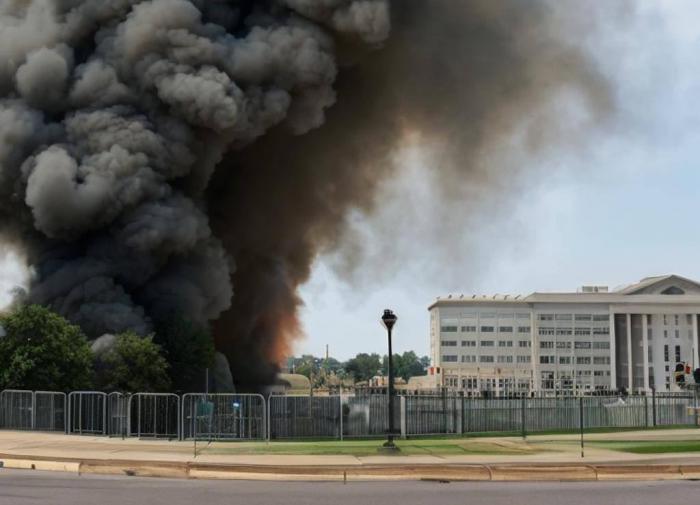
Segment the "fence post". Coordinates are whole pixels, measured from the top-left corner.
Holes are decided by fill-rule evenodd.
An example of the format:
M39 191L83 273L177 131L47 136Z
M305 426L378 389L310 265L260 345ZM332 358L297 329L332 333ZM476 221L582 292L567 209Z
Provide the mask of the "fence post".
M656 427L657 425L657 413L656 394L656 390L654 387L652 390L652 416L653 426Z
M645 392L644 399L644 412L645 428L648 429L649 427L649 422L648 401L648 397Z
M521 396L521 431L523 440L527 439L526 438L526 432L525 401L525 396Z
M339 397L339 431L340 439L342 442L344 437L343 430L344 432L343 419L343 403L342 386L341 389L338 399Z
M406 439L407 437L407 427L406 404L406 396L402 395L399 397L400 401L400 432L401 438Z
M465 408L466 402L464 392L462 392L461 403L461 410L460 408L461 416L461 434L465 434L466 415Z
M581 457L584 458L584 424L583 401L583 396L579 397L580 423L581 448Z
M34 391L32 392L31 411L31 428L32 432L35 428L36 422L36 392Z

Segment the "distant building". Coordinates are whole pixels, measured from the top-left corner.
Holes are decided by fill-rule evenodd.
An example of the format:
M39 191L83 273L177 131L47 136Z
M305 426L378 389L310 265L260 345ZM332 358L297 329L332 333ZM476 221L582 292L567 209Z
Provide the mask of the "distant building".
M700 312L700 283L675 275L646 278L635 284L611 291L605 286L584 286L576 292L560 293L534 293L529 295L457 296L440 297L430 307L431 376L436 384L470 394L519 395L533 393L574 393L623 389L636 392L673 390L673 372L677 363L688 363L693 369L700 366L698 355L698 316Z

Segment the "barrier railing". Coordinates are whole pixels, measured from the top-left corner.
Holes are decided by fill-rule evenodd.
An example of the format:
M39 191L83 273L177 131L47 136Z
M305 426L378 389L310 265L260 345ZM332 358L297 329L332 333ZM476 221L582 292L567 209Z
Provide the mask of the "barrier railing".
M266 438L267 434L266 403L264 397L258 394L209 394L192 393L183 395L182 422L182 439L236 440L261 440Z
M69 412L69 425L68 434L93 435L107 435L107 396L105 392L89 391L77 391L71 392L68 396Z
M128 402L129 430L129 435L141 438L157 438L180 439L180 398L177 394L165 393L136 393L130 397Z
M0 393L0 429L47 431L81 434L179 439L238 440L383 437L388 430L388 406L386 394L371 394L332 396L272 396L266 399L258 394L215 394L193 393L184 395L148 393L127 394L80 391L68 393L43 391L5 390ZM697 425L700 417L697 397L693 395L599 396L548 398L469 398L458 395L431 395L399 396L394 398L394 424L397 434L405 437L483 432L503 432L534 433L552 430L573 430L599 428L646 428L656 426Z

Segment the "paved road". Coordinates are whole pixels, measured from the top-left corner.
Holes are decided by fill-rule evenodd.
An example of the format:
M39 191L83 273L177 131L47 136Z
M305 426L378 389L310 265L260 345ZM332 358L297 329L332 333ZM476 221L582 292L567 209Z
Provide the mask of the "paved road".
M433 482L335 483L214 481L151 479L128 477L77 476L70 474L0 470L0 505L162 505L237 505L321 505L370 504L393 505L422 505L426 504L455 505L594 505L655 505L675 503L696 503L700 494L700 483L687 481L590 483L440 483Z

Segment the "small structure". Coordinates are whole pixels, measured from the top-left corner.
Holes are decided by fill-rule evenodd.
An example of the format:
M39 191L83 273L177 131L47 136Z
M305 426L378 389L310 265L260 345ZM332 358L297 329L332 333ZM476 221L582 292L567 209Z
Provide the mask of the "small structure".
M306 376L299 374L282 373L277 375L276 382L270 388L269 393L274 394L301 395L311 395L311 382Z

